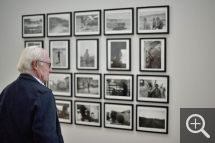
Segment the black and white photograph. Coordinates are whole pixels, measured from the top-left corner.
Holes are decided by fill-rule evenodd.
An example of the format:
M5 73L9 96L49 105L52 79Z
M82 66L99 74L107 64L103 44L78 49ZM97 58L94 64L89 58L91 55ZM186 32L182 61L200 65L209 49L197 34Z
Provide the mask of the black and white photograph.
M104 74L104 99L121 100L133 101L133 75L125 74Z
M104 127L107 128L111 128L127 130L133 130L133 105L131 104L126 104L110 103L106 103L105 101L104 106Z
M25 41L25 48L28 47L32 46L36 46L42 48L44 48L43 44L43 40L36 40L32 41Z
M58 118L61 123L70 123L71 125L72 121L72 101L66 100L56 100L56 105Z
M74 112L75 116L75 124L78 125L92 126L97 127L101 127L102 120L101 115L102 107L100 102L96 102L82 101L77 101L76 99L75 104L75 114Z
M97 39L77 39L76 42L76 53L77 51L76 58L76 66L77 70L98 70L99 68L99 40Z
M88 11L75 11L74 14L74 35L77 36L90 36L101 35L101 10L92 10Z
M60 69L58 70L70 69L70 55L69 57L70 49L70 40L50 40L49 43L49 53L52 65L51 64L52 69Z
M151 102L168 103L169 103L169 76L163 75L137 75L137 101Z
M168 107L164 106L155 106L141 105L137 105L136 108L136 129L137 131L148 132L157 133L168 134Z
M136 17L137 23L137 34L168 34L169 32L169 6L153 6L149 7L137 7L137 12L136 10L137 15L137 19Z
M72 74L70 73L53 73L53 72L49 74L48 88L50 88L55 96L64 96L68 97L72 96Z
M92 98L101 98L101 74L91 73L75 73L74 76L74 85L75 97Z
M134 16L133 18L134 12L134 8L120 8L118 9L105 9L104 12L104 35L121 35L125 34L126 35L133 34L134 24Z
M140 71L147 72L165 72L166 70L166 38L140 38Z
M65 12L63 13L48 13L47 16L47 37L59 37L72 36L71 24L72 14L71 12Z
M36 14L34 15L22 15L22 37L25 38L30 38L45 37L45 14Z
M107 39L107 70L120 71L130 71L131 69L131 39L129 38L121 39L121 38L119 39Z

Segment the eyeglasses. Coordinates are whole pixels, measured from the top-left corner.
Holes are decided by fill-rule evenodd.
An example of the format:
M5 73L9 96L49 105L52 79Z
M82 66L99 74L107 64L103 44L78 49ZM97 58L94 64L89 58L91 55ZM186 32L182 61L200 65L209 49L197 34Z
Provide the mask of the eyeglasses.
M47 64L50 69L51 67L51 63L46 62L38 60L40 62L46 63Z

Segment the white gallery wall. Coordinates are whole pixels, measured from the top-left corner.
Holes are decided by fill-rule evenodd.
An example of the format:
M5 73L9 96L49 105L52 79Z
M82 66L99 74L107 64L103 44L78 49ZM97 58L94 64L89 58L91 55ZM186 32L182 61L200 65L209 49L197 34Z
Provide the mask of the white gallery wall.
M87 126L75 125L73 120L73 124L61 124L62 131L65 143L133 143L180 143L180 108L215 108L215 43L215 20L214 16L215 12L214 8L215 4L215 0L136 0L61 0L38 0L34 1L26 0L0 0L0 92L7 85L17 78L19 74L16 68L17 62L24 47L25 40L36 40L32 38L22 38L22 20L21 22L22 15L55 13L60 12L72 12L77 11L102 9L102 18L103 16L103 9L134 7L134 35L104 36L103 31L103 19L102 20L102 36L67 37L62 38L35 38L38 40L44 40L44 46L47 51L49 50L49 40L60 39L70 39L70 62L71 66L70 70L60 71L54 70L58 72L69 72L73 73L77 72L86 73L90 71L76 71L76 39L99 38L99 70L92 73L122 73L134 75L134 101L113 101L101 99L82 99L73 97L69 98L61 98L57 97L57 99L64 99L90 101L94 101L103 103L106 102L134 104L134 109L136 109L136 104L167 106L169 107L169 134L164 134L141 132L136 132L136 118L135 120L136 110L134 113L134 130L130 131L104 128L104 121L101 128ZM147 38L149 37L163 37L167 38L167 67L166 72L161 73L155 72L139 72L139 38ZM170 5L170 34L158 34L136 35L136 7L155 6ZM147 103L136 101L136 74L155 75L170 75L169 98L169 104ZM131 38L131 72L106 71L106 38ZM103 120L103 112L102 117Z

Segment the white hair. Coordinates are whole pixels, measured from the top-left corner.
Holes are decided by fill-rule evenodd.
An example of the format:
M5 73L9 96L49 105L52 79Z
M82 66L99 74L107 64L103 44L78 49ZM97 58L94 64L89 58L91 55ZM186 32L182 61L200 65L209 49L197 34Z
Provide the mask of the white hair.
M31 47L26 47L23 51L20 57L19 61L17 65L18 71L21 73L28 73L30 74L32 70L32 62L35 60L40 60L42 61L44 59L45 55L45 50L36 46L29 46Z

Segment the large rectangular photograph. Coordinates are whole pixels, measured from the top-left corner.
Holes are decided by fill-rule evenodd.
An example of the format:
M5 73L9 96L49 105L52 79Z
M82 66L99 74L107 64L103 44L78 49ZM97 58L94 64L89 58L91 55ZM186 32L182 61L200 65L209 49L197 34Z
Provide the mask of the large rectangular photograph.
M124 100L133 101L133 75L117 74L104 74L104 97L105 99L120 100Z
M74 14L74 31L75 31L74 35L77 36L88 36L101 35L101 10L93 10L89 11L75 11Z
M104 103L104 127L107 128L111 128L127 130L133 130L133 105L131 104L126 104Z
M92 98L101 98L101 74L85 73L75 73L74 76L74 85L75 97Z
M42 48L44 48L43 44L43 40L35 40L31 41L25 41L25 48L28 47L32 46L36 46Z
M22 37L25 38L30 38L45 37L45 14L39 14L35 15L23 15L22 18Z
M102 120L101 117L101 113L102 109L101 104L100 102L96 102L80 101L75 101L75 124L78 125L84 125L88 126L101 127Z
M70 67L70 55L69 57L70 51L70 41L68 40L50 40L49 43L49 52L52 65L52 69L69 69Z
M68 36L72 36L71 23L72 23L71 21L72 13L70 12L65 12L63 13L48 13L47 16L47 36L50 37L57 37Z
M130 38L127 38L123 39L107 39L107 70L124 71L130 71L131 69L131 40Z
M66 100L56 100L56 105L58 118L61 123L70 123L71 125L72 121L72 101Z
M137 101L152 102L169 103L169 76L157 75L137 75Z
M49 75L48 88L50 88L55 96L72 96L72 74L70 73L50 73Z
M136 130L139 131L146 132L159 133L168 134L168 107L154 106L141 105L137 105L136 108Z
M166 70L166 38L140 38L140 71L147 72L165 72Z
M99 68L99 40L97 39L77 39L76 44L76 53L77 51L76 58L76 68L79 70L98 70Z
M137 19L136 17L137 23L137 34L168 34L169 32L169 6L154 6L150 7L137 7L137 12L136 10L137 15Z
M129 34L133 34L134 24L133 26L134 21L133 18L134 20L133 14L134 8L122 8L118 9L105 9L104 12L104 35L120 35L124 34L128 35Z

